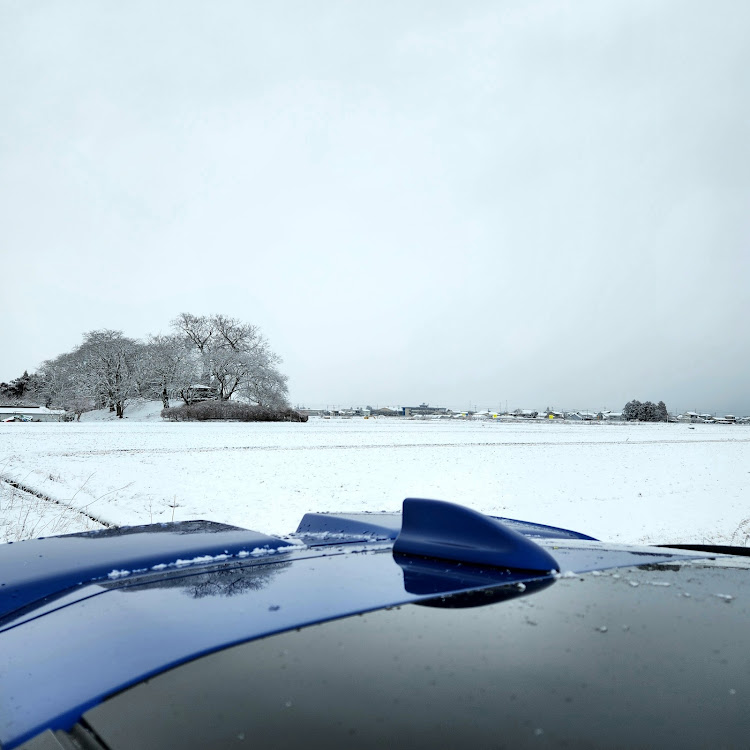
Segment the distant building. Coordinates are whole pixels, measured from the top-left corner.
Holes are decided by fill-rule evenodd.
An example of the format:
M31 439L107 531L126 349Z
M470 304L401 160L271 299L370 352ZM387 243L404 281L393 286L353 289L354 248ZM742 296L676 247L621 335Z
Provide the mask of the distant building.
M564 412L547 409L540 412L540 417L552 420L555 419L564 419L566 415Z
M371 411L371 416L398 416L402 415L402 411L398 409L389 407L382 407Z
M444 415L450 415L450 410L444 407L432 407L425 403L423 403L418 406L406 407L401 407L401 415L407 417L411 416Z
M595 421L598 419L597 415L591 412L585 411L578 411L574 412L570 412L566 413L566 419L574 421Z
M300 408L296 409L299 413L309 417L312 416L322 416L325 410L321 409L317 409Z
M695 422L700 421L698 414L694 412L688 411L681 414L676 417L677 422Z
M514 416L519 417L525 419L534 419L540 414L536 410L516 409L513 413Z
M197 403L208 400L215 400L218 398L218 394L215 388L201 384L193 384L185 391L185 400L190 404Z
M0 406L0 421L12 420L19 421L44 422L56 422L63 421L66 414L65 410L59 409L52 409L42 406L22 406L15 405L11 406Z

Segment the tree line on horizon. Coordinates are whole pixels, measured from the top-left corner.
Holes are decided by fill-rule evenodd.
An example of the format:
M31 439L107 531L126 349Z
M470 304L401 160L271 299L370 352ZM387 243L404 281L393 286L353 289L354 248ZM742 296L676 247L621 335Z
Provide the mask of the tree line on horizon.
M171 399L180 399L187 405L196 400L199 386L221 403L237 396L266 409L287 409L288 378L277 369L282 359L273 352L258 327L227 316L218 314L199 316L182 312L172 323L172 333L168 335L149 335L144 341L127 337L120 331L108 329L94 330L84 333L82 343L72 350L44 362L35 373L25 373L9 383L0 383L0 395L7 399L22 400L66 409L77 416L96 408L108 408L122 418L128 402L135 398L161 400L164 408L169 409Z

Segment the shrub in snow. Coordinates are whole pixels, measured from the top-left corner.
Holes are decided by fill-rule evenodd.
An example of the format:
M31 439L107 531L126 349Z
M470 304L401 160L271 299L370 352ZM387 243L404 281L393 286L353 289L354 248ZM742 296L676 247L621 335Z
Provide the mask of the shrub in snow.
M172 421L200 421L223 420L255 422L261 421L272 422L284 421L299 422L307 422L309 417L289 408L283 408L277 409L240 403L233 401L205 401L199 403L164 409L161 413L162 418Z

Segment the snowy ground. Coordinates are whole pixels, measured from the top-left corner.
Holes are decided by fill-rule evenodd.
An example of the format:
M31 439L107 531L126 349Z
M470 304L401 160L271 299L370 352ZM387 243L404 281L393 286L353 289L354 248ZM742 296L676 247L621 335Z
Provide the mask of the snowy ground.
M629 542L685 542L750 543L750 428L741 426L665 424L644 425L438 421L434 422L390 419L311 420L306 424L166 423L158 418L158 406L146 405L126 412L128 419L114 420L101 413L86 415L80 423L0 424L0 489L0 541L96 528L99 522L119 525L202 518L253 528L266 533L290 533L306 511L397 511L404 496L431 497L455 501L488 513L574 528L606 540Z

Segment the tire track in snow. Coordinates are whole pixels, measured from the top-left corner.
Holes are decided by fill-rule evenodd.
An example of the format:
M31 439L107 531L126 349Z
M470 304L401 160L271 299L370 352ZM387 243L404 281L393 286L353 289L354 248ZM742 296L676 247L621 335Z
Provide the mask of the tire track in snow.
M228 446L172 448L128 448L65 452L46 452L40 455L55 457L76 457L143 454L156 455L191 453L239 452L257 451L262 452L285 451L352 450L374 450L386 448L448 448L489 447L494 448L540 446L561 447L567 446L652 445L682 444L687 445L713 443L750 443L750 438L712 438L699 440L683 440L679 439L659 440L581 441L558 442L542 441L478 442L425 443L389 443L356 445L352 444L329 445L277 446Z

